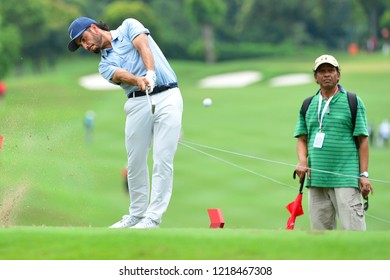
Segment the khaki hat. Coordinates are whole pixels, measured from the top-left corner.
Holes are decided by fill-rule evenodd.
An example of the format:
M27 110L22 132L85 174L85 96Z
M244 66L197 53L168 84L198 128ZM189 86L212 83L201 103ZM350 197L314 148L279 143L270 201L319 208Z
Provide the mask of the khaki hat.
M313 71L316 71L319 66L323 64L330 64L337 68L339 68L339 65L337 61L333 56L325 54L326 55L322 55L315 60L315 63Z

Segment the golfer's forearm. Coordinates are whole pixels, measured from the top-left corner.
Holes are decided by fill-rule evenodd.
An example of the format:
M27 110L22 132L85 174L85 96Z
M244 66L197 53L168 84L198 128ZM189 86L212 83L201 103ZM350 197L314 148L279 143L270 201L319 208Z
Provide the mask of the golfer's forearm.
M146 34L142 34L138 36L133 40L133 44L140 54L145 67L147 71L151 70L154 71L155 69L154 60L153 55L148 42L148 37Z
M128 84L137 86L137 77L130 73L124 69L118 68L115 72L112 78L112 81L118 84L122 83L126 83Z
M145 49L141 50L141 53L142 59L144 63L145 67L147 71L153 71L155 70L154 59L149 47L146 48L148 49Z

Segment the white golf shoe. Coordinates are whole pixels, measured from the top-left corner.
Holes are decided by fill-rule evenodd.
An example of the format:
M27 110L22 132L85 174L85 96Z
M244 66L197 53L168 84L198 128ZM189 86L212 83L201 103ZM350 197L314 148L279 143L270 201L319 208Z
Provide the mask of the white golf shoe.
M130 228L134 229L148 229L159 228L159 223L158 223L150 218L148 217L145 218L140 221L140 222Z
M110 226L109 228L128 228L132 227L138 223L143 219L141 218L128 215L124 215L120 221Z

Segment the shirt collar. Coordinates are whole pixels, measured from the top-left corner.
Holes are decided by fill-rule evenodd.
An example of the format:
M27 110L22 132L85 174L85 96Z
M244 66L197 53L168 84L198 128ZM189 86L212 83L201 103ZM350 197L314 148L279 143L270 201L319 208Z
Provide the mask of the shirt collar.
M339 91L340 91L344 93L346 93L346 90L339 84L338 83Z
M116 30L111 30L110 32L112 37L112 41L113 41L119 38L119 32Z
M115 42L113 41L118 40L122 41L123 37L117 30L110 30L110 31L112 38L111 42ZM101 52L102 57L103 57L107 56L109 51L113 49L111 48L106 48L108 49L103 49Z
M343 86L339 84L337 85L338 87L340 92L345 93L346 93L346 90L342 87ZM321 90L319 89L316 94L317 96L319 94Z

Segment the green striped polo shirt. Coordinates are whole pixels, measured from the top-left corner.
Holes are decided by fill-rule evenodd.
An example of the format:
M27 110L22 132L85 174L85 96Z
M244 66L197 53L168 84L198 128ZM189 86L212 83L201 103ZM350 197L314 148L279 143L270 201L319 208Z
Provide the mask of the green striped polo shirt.
M352 132L352 121L346 91L339 85L339 92L331 99L329 110L324 116L322 131L325 135L322 148L314 148L313 145L316 134L319 130L318 112L319 92L314 96L306 113L306 122L300 112L293 137L301 135L308 135L308 164L311 169L311 179L306 179L306 186L323 187L358 187L359 165L359 159L358 152L355 145L353 136L363 135L368 136L366 113L362 100L358 97L358 104L355 128ZM325 105L326 100L323 100L321 106L321 113ZM340 176L340 174L346 175L348 176Z

